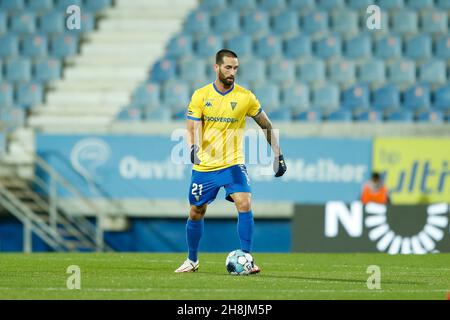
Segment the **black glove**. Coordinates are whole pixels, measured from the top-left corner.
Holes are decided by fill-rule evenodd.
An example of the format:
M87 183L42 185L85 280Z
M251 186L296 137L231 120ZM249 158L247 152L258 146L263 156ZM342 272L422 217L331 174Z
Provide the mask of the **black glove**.
M283 155L279 155L277 158L276 156L273 164L273 168L275 173L275 177L281 177L286 172L287 168Z
M199 147L195 144L191 146L191 151L190 156L192 165L193 164L198 164L200 163L200 159L199 159L197 154L199 150Z

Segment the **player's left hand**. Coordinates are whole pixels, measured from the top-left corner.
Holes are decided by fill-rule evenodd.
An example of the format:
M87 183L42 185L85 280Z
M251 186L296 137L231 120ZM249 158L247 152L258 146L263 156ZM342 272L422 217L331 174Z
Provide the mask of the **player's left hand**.
M275 177L279 177L283 176L287 169L286 163L285 163L283 155L276 156L273 164L273 168L275 173Z

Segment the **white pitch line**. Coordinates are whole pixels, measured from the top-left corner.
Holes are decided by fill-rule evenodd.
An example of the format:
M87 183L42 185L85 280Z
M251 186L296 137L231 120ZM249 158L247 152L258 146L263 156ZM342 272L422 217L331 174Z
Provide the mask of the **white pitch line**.
M450 289L411 290L372 290L368 289L364 290L346 290L324 289L315 290L313 289L309 290L305 289L283 289L279 290L265 289L259 289L255 290L249 289L216 289L194 288L187 289L177 288L91 288L76 290L70 290L66 288L47 287L43 288L22 288L0 287L0 291L3 290L7 291L18 290L41 291L55 291L88 292L234 292L232 293L241 292L247 292L251 293L258 292L272 292L301 293L421 293L444 292L448 292Z

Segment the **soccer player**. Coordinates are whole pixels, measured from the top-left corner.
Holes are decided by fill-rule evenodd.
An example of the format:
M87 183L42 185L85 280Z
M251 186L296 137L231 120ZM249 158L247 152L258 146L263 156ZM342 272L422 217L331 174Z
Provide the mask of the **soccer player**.
M195 91L187 110L187 142L191 151L190 155L193 165L189 196L190 206L190 212L186 227L186 234L188 249L188 259L174 272L194 272L199 268L198 251L199 244L204 228L204 217L208 204L214 201L220 188L224 186L226 193L226 199L234 203L238 212L237 229L242 251L251 253L254 221L251 205L251 192L248 175L244 163L242 143L247 116L252 117L263 130L267 140L275 155L273 166L276 177L280 177L286 172L287 168L270 120L261 107L258 100L252 92L236 84L235 79L238 69L239 63L237 55L229 50L223 49L217 52L214 69L217 77L215 81ZM260 273L260 268L255 265L250 273Z

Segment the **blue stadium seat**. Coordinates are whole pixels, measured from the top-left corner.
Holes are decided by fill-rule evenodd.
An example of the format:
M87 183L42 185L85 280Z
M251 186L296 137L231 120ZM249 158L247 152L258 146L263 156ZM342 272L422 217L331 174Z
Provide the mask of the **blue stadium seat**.
M241 12L248 12L253 11L256 7L256 0L230 0L230 8L237 10Z
M246 59L241 59L238 74L238 79L245 82L250 83L261 81L266 79L266 68L265 61L254 57Z
M335 57L339 57L341 54L341 40L339 36L330 34L315 42L314 47L314 52L316 56L326 60Z
M392 122L406 122L408 123L413 122L414 118L414 116L412 112L403 110L397 110L387 113L386 118L387 121Z
M7 81L14 82L27 82L31 80L31 60L24 58L12 58L6 63L6 67L5 78Z
M384 60L389 59L400 58L402 52L401 47L401 41L400 37L393 35L390 35L383 37L376 42L375 49L375 56L379 58Z
M364 10L370 5L374 4L373 1L374 0L348 0L347 3L347 4L350 8L359 10L364 9Z
M273 21L273 31L277 34L284 35L291 34L295 34L299 29L299 17L296 11L286 10L274 16Z
M355 82L355 66L353 61L349 60L340 60L329 64L328 70L328 79L333 82L337 83L340 85L349 85Z
M359 81L375 85L379 85L385 82L386 76L385 68L385 64L383 60L377 59L370 59L365 62L359 66L358 71L358 79Z
M269 19L267 13L263 11L256 10L256 11L246 14L243 18L242 31L251 35L255 36L267 33L269 29Z
M56 34L63 33L65 30L66 26L65 21L65 17L63 12L54 11L50 11L42 15L39 19L39 31L48 34Z
M76 5L80 7L82 7L82 1L80 0L56 0L55 8L65 11L68 7L72 5Z
M195 53L198 57L204 58L214 57L216 52L223 48L222 40L221 36L210 34L202 36L194 43Z
M293 37L286 39L285 44L285 56L292 59L296 59L308 57L311 55L311 50L312 44L309 36L302 34L300 34Z
M433 7L434 3L433 4L433 0L406 0L406 6L408 6L408 7L416 10L420 10Z
M355 121L360 122L380 122L384 119L382 119L382 115L380 112L373 110L369 110L371 111L364 111L356 114L355 117Z
M163 86L162 93L162 98L163 104L172 109L173 110L185 110L190 100L190 90L188 86L185 82L179 81L169 81Z
M34 68L34 80L40 82L45 83L58 80L61 78L61 62L59 59L51 58L46 58L48 59L43 59L35 63Z
M26 3L26 8L31 11L39 13L51 10L53 7L53 0L31 0Z
M282 55L282 45L280 39L275 35L268 35L256 41L255 50L255 55L256 55L261 58L267 59L269 58L278 57Z
M299 121L304 122L320 122L322 119L322 114L320 110L307 110L309 111L304 111L299 113L299 114L294 115L293 119Z
M223 36L230 34L238 33L240 29L240 17L238 11L225 10L220 12L212 18L213 32Z
M176 62L170 59L164 58L155 62L152 69L151 73L150 80L156 82L162 82L175 78L176 74Z
M416 60L429 59L432 53L432 41L430 36L426 34L418 34L406 41L405 48L405 55L409 58Z
M294 82L296 78L296 68L294 63L290 60L284 59L271 60L268 65L268 73L270 80L275 82L280 85L284 85L289 84Z
M433 111L426 111L420 112L417 116L416 121L419 122L437 123L441 123L444 122L444 117L442 113L443 112L431 110Z
M331 15L331 25L333 32L336 32L343 36L347 36L354 35L358 33L358 15L356 12L346 9L342 9L340 10L335 10Z
M205 11L210 12L216 12L221 10L225 8L227 4L226 5L226 0L203 0L205 1L201 1L199 7L200 8Z
M304 10L311 9L315 7L315 0L287 0L288 2L288 6L294 10Z
M390 28L391 28L390 23L392 19L390 15L389 11L380 11L380 29L368 29L368 22L373 23L373 19L369 20L367 19L374 13L370 10L368 14L365 8L358 11L359 15L360 28L360 32L364 34L369 35L374 39L377 39L382 36L389 35L391 31ZM390 11L396 11L395 10Z
M441 87L435 90L434 94L434 98L433 107L439 110L446 111L450 111L450 84Z
M59 34L61 35L56 35L51 38L50 44L51 52L50 50L51 56L62 59L66 58L77 54L78 48L78 44L77 37L66 34Z
M269 12L278 12L284 9L285 7L285 0L260 0L259 5L261 8Z
M28 35L23 38L22 47L22 55L31 58L39 58L47 56L48 52L47 50L48 46L47 39L45 36L37 35Z
M376 110L382 111L399 109L400 105L400 94L398 89L395 85L391 84L387 84L377 89L373 92L373 96L372 107Z
M3 63L1 59L0 60L0 83L2 83L3 79Z
M0 12L0 36L6 33L7 31L7 16L5 12Z
M83 2L83 6L82 8L91 12L95 13L103 10L107 8L112 6L112 0L94 0L96 1L88 0L84 0Z
M331 112L326 116L326 120L329 122L351 122L352 120L352 114L350 111L346 110L337 110Z
M446 65L444 61L435 59L432 59L425 62L420 66L419 71L419 80L426 83L430 83L432 85L442 85L447 82L446 73Z
M190 92L194 92L194 91L207 85L212 83L215 79L215 76L211 78L207 77L208 78L200 78L193 81L189 83L189 86Z
M282 104L293 111L293 113L298 113L298 112L306 110L310 108L310 93L309 88L307 85L300 83L295 83L291 85L284 88L282 92Z
M388 81L392 82L401 88L411 85L416 81L416 66L414 61L406 59L399 59L394 61L388 65Z
M372 53L372 45L370 37L366 35L362 34L358 34L357 36L347 39L344 44L344 53L347 58L355 60L366 59L370 57Z
M0 0L0 6L1 10L7 12L11 13L14 12L18 12L23 11L23 10L25 6L25 1L23 0Z
M325 83L314 88L312 94L312 106L314 109L318 109L322 111L329 112L333 111L339 108L339 100L340 93L339 88L337 85L330 83Z
M253 48L252 38L248 35L243 34L239 34L231 38L226 42L227 48L228 48L236 53L240 58L248 56L252 54Z
M376 3L381 9L383 11L388 11L392 9L398 9L403 7L404 5L404 1L402 0L377 0Z
M441 12L436 10L427 10L421 14L421 30L428 33L435 34L446 34L448 31L447 25L448 23L448 18L445 12Z
M34 33L36 30L36 18L34 14L29 12L21 12L23 13L18 13L11 16L10 21L11 19L10 31L17 34L27 34Z
M140 121L142 120L142 116L141 109L136 107L131 106L127 106L127 107L121 109L121 111L117 114L116 119L117 120L125 122L135 122Z
M430 90L429 85L425 84L416 84L403 92L403 99L402 105L404 109L414 111L428 109L430 108Z
M18 85L17 92L17 105L25 109L29 109L33 106L41 104L43 100L44 95L42 85L35 83L23 83Z
M193 52L193 45L192 38L190 35L184 34L178 34L171 38L167 46L166 52L166 56L169 58L177 59L182 57L185 56L190 56Z
M450 10L450 0L436 0L435 3L436 1L436 6L441 9L448 10Z
M316 58L312 58L304 61L299 65L299 81L305 82L309 84L321 82L325 80L325 65L324 61Z
M324 11L310 11L302 16L301 23L301 31L316 37L323 35L328 31L328 13Z
M438 38L435 43L435 57L440 59L449 60L450 60L450 35L443 35Z
M412 34L417 33L418 19L416 12L408 9L399 9L401 10L393 11L391 16L392 22L392 32L400 34Z
M7 130L12 130L20 127L24 127L26 118L25 111L24 109L16 107L14 107L10 108L0 109L0 119L5 125Z
M290 109L284 107L280 107L279 109L272 111L268 113L269 118L274 121L288 121L290 122L292 118L291 111Z
M187 32L193 34L205 34L209 32L210 30L210 17L208 12L202 11L192 11L188 16L185 21L183 29Z
M180 79L188 81L194 81L204 79L206 78L206 68L205 63L202 59L187 57L181 60L178 64L180 73Z
M361 111L370 108L370 92L368 86L364 84L356 84L342 91L341 94L342 108L352 111Z
M14 97L13 86L10 84L6 82L1 83L0 81L0 110L3 108L8 108L13 106L14 100L13 102Z
M139 108L143 108L146 106L160 106L160 88L159 84L155 83L144 83L139 85L133 94L132 99L131 106Z
M144 108L143 113L143 117L144 121L153 121L164 122L168 122L171 120L172 114L170 108L169 108L165 106L159 106L161 107L153 108ZM183 114L183 121L185 118L185 114Z
M95 28L95 20L94 13L83 11L81 13L81 28L79 29L65 29L65 33L71 35L75 36L79 36L93 31Z
M5 58L14 57L18 55L19 53L19 38L15 35L11 34L7 34L5 35L0 37L0 58Z
M254 86L252 91L255 95L259 101L263 109L268 112L271 112L278 109L280 106L280 95L279 88L276 84L269 81L267 81L260 84Z
M345 1L343 0L318 0L317 6L319 9L323 9L327 11L330 11L335 9L339 9L345 6Z

